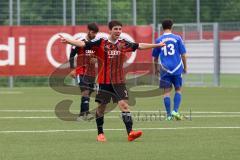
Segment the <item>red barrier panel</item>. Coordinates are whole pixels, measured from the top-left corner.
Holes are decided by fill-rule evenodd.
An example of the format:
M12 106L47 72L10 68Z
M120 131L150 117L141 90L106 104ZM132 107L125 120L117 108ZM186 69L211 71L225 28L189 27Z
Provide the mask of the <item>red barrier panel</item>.
M19 26L21 27L15 26L11 27L7 26L0 26L0 76L47 76L51 74L55 68L64 63L68 61L68 57L67 53L70 54L70 45L65 45L60 43L58 38L58 34L62 33L66 36L70 37L73 36L76 38L83 33L87 31L86 26L74 26L76 27L68 26ZM135 42L152 43L152 26L124 26L123 29L123 34L130 40L134 40ZM129 57L128 62L131 63L152 63L151 49L142 51L138 50L136 54L129 53L128 56ZM219 33L221 39L235 39L240 37L240 31L223 31ZM212 32L203 32L203 39L212 39L213 35ZM108 28L105 26L100 26L100 32L108 33ZM190 38L186 38L189 39L194 38L195 33L192 33Z

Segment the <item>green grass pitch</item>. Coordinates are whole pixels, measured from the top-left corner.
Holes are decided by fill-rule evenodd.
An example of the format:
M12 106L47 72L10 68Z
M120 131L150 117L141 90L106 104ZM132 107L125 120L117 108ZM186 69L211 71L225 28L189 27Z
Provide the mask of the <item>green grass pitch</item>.
M67 99L73 100L71 111L78 114L80 96L60 94L47 87L37 88L32 88L28 88L0 89L0 160L41 160L45 159L52 160L82 160L87 159L110 160L117 160L121 159L132 160L151 160L160 159L172 160L176 159L183 160L211 160L215 159L220 160L235 160L240 158L239 150L240 146L240 97L239 88L215 87L184 87L182 104L180 110L185 116L190 116L190 109L192 120L186 119L179 121L166 121L155 117L151 120L150 115L154 113L158 115L159 110L164 111L163 103L161 97L142 98L137 99L136 105L131 107L134 117L134 128L142 129L144 133L141 138L133 142L128 142L124 125L119 117L118 107L113 112L106 115L104 127L107 143L97 143L96 138L95 121L87 122L63 121L57 118L54 112L55 105L62 100ZM91 108L96 106L92 99Z

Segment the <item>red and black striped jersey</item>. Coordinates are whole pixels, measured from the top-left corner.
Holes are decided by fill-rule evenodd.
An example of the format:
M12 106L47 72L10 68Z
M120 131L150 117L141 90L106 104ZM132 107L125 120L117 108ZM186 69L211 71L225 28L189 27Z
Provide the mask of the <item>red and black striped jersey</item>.
M96 47L96 55L98 59L98 83L101 84L116 84L125 83L125 77L123 67L124 62L127 60L126 57L126 53L129 52L136 51L134 50L138 49L139 44L137 43L133 43L123 39L119 39L114 43L111 42L107 39L99 38L101 39L89 42L90 41L86 42L86 46L87 48Z
M73 47L70 54L70 58L69 60L70 64L70 68L74 68L74 56L77 55L77 62L76 71L76 75L85 75L93 77L96 77L95 65L96 64L91 62L91 59L95 57L95 50L93 48L87 47L82 48L78 47ZM88 42L84 39L81 40L86 42Z

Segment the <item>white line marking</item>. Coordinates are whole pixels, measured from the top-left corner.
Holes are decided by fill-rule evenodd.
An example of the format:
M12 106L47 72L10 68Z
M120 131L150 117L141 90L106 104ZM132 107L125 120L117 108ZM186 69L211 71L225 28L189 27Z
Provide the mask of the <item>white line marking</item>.
M53 110L0 110L0 112L56 112Z
M191 115L192 118L206 118L204 117L209 118L213 118L224 117L226 118L231 117L229 118L234 117L240 117L240 115ZM153 115L147 115L145 116L131 116L134 118L156 118L154 117L159 118L160 116L156 115L157 116ZM119 116L105 116L105 118L111 118L109 119L114 118L122 118ZM186 117L190 117L189 115L185 115ZM165 116L161 116L162 117L160 118L165 118Z
M83 129L81 130L16 130L0 131L0 133L49 133L66 132L92 132L97 130L95 129ZM240 129L240 126L222 126L224 127L218 126L220 127L215 126L203 127L199 126L201 127L183 127L161 128L136 128L136 130L178 130L195 129ZM106 131L125 131L125 129L103 129Z
M37 117L0 117L0 119L57 119L57 117L39 117L35 116Z
M23 117L17 117L11 116L13 117L7 116L9 117L0 117L0 119L58 119L58 117L54 116L47 116L49 117L41 116L33 116L25 117L27 116ZM194 118L236 118L240 117L240 115L192 115L191 117ZM160 116L149 115L145 116L131 116L135 119L142 118L140 119L144 118L151 119L159 118ZM105 116L106 119L114 119L121 118L120 114L119 116ZM73 118L71 117L61 117L64 118ZM162 117L160 118L165 118L165 116L161 116ZM187 115L186 117L190 117L190 116Z
M19 91L0 91L0 94L23 94L23 92Z
M224 112L212 111L206 112L208 111L191 111L193 115L194 114L196 113L197 114L240 114L240 112ZM0 112L34 112L32 113L37 112L55 112L55 110L6 110L2 109L4 110L0 110ZM141 111L130 111L133 113L157 113L161 112L162 113L167 113L164 111L158 111L154 110L150 111L150 110L143 111L139 110ZM181 111L181 113L190 113L190 111ZM69 110L72 112L79 112L79 110ZM112 111L110 112L117 113L122 113L119 111Z

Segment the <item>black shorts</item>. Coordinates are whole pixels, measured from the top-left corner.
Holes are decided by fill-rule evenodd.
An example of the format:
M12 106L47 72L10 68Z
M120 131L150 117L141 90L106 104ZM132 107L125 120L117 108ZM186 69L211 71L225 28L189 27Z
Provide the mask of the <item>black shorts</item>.
M128 100L128 92L125 84L99 84L99 89L96 96L95 101L96 102L103 104L108 104L111 100L112 99L114 104L121 100Z
M86 90L89 90L90 91L90 95L94 90L95 86L95 77L88 76L82 75L77 75L76 80L77 78L77 84L78 82L81 92L82 92Z

